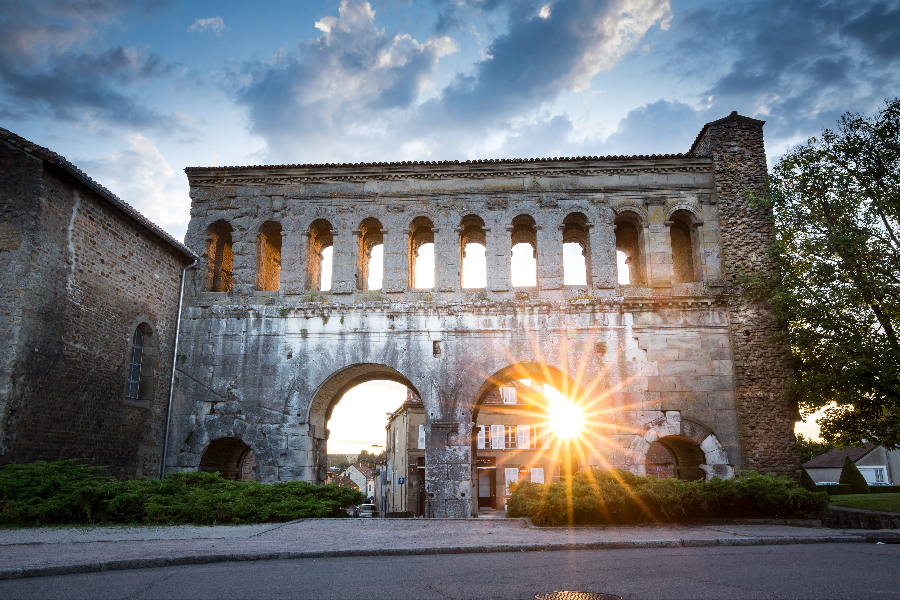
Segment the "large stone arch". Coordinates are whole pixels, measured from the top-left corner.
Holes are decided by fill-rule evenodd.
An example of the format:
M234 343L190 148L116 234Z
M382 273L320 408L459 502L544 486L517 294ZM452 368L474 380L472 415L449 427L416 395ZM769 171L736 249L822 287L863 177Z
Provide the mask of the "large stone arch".
M626 468L637 475L646 475L646 458L651 445L655 442L668 440L677 457L680 452L687 456L694 447L702 453L704 462L696 466L704 472L707 480L715 476L722 478L730 478L734 476L734 466L730 464L725 450L714 433L702 424L692 418L683 418L680 411L666 411L663 415L649 422L642 430L635 434L626 452Z
M325 481L325 472L327 468L327 441L330 433L326 426L335 407L347 391L360 384L375 380L387 380L402 384L419 396L418 390L408 377L395 368L380 363L356 363L339 369L331 373L318 387L312 397L308 408L306 421L308 425L311 445L310 452L312 471L315 481L321 483Z

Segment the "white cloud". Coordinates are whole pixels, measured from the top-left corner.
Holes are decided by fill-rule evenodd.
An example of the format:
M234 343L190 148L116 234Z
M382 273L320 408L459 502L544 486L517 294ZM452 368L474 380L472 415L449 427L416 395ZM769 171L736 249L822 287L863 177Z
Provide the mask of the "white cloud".
M228 30L228 28L225 24L223 19L219 16L208 18L199 18L188 28L187 32L198 32L202 33L207 32L213 32L216 36L220 36L224 32Z
M120 152L108 154L97 160L76 162L86 173L162 228L178 239L182 239L189 219L190 202L187 180L183 173L174 170L152 140L137 132L131 132L124 136L130 147Z

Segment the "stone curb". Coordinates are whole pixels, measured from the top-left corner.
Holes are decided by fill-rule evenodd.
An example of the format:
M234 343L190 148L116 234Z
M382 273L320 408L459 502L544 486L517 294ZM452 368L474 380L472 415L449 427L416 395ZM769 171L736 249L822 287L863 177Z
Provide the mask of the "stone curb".
M249 561L382 556L405 556L508 552L525 552L570 550L674 548L752 546L836 543L866 543L866 536L825 536L821 537L773 537L769 538L751 537L703 539L605 541L564 544L508 544L492 546L474 546L306 551L284 551L191 555L176 557L157 557L114 560L86 563L37 567L29 567L0 569L0 580L63 575L134 569Z

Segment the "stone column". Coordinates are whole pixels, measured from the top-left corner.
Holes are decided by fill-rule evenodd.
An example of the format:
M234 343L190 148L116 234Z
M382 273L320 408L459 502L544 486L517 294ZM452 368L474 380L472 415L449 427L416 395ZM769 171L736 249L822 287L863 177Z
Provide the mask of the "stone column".
M387 293L399 293L405 291L409 286L409 239L410 233L408 229L398 228L389 229L382 229L384 260L382 290Z
M498 226L486 229L487 245L487 288L493 291L506 291L510 290L511 266L511 238L510 233L513 228Z
M298 231L286 229L281 232L282 238L282 251L280 288L282 295L303 293L306 285L306 251L308 244L309 233L305 231Z
M615 231L615 227L611 209L604 209L594 224L589 227L589 231L593 287L599 289L609 289L617 287L618 276Z
M256 235L252 236L252 240L246 240L248 231L236 229L232 232L232 250L233 254L232 271L232 294L237 295L249 295L255 290L256 268Z
M358 279L357 256L359 230L333 230L333 263L331 292L337 294L347 294L354 293L358 288Z
M460 290L460 253L459 230L450 227L432 228L435 240L435 290L441 292L453 292Z
M537 225L537 290L555 290L563 287L563 244L562 229L552 224L548 224L545 226Z
M645 245L647 249L646 262L648 281L651 287L660 288L668 288L672 287L673 273L671 251L670 229L665 220L664 198L655 198L647 201L648 221L645 227Z
M425 502L426 518L467 518L477 513L477 499L474 482L472 448L469 438L474 425L470 422L450 421L425 420L426 446L425 452L426 476Z
M702 224L695 226L696 237L698 245L698 254L700 258L700 269L701 280L714 287L720 287L724 285L724 277L722 269L721 241L717 208L711 195L701 196L701 206Z

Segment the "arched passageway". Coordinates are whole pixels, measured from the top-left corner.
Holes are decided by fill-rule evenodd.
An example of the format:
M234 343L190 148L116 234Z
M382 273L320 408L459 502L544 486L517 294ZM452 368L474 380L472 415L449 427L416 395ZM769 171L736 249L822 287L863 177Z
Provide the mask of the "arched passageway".
M241 440L236 438L221 438L211 442L203 454L198 469L202 472L219 472L223 478L231 480L256 480L256 459L253 450Z

